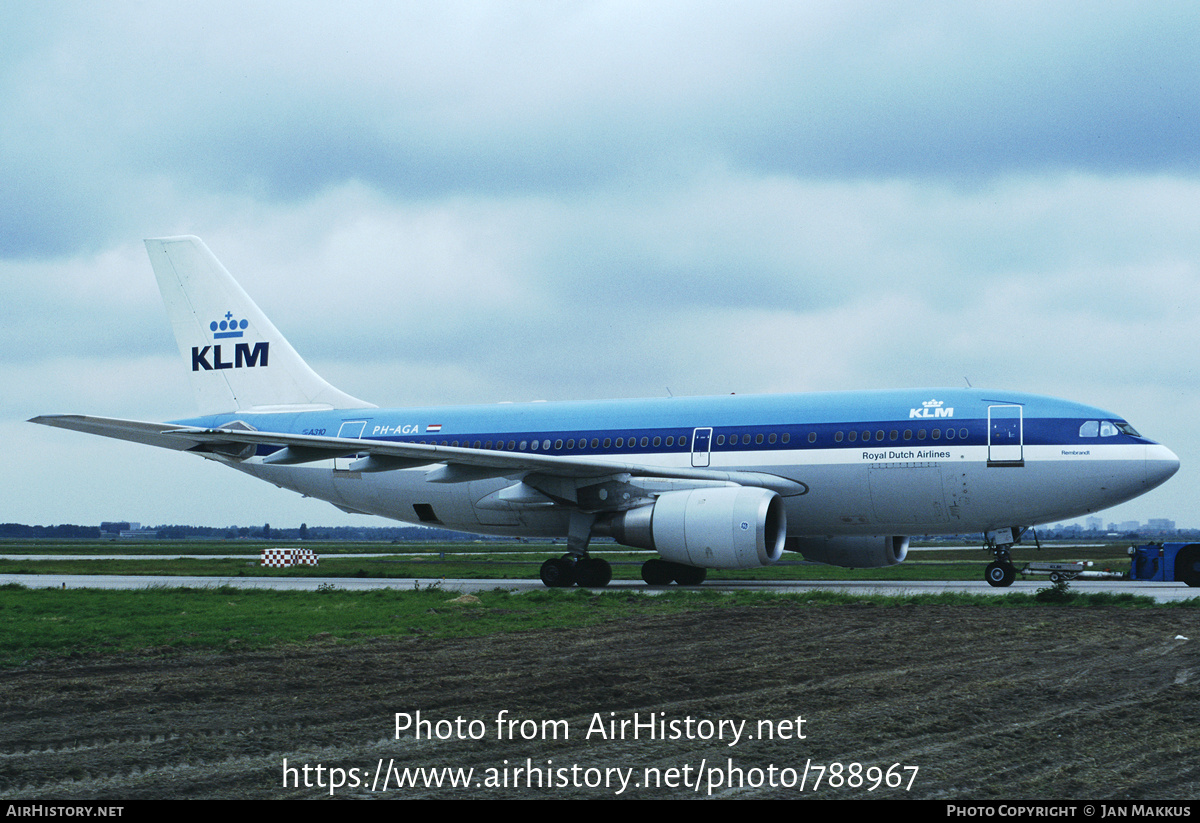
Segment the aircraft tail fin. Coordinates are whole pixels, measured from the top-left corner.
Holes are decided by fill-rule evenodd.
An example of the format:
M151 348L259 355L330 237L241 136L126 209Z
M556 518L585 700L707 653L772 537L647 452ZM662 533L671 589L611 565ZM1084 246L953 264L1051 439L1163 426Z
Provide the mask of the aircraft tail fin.
M371 404L339 391L314 372L305 362L199 238L184 236L145 240L145 243L202 415L244 410L273 411L331 408L371 408Z

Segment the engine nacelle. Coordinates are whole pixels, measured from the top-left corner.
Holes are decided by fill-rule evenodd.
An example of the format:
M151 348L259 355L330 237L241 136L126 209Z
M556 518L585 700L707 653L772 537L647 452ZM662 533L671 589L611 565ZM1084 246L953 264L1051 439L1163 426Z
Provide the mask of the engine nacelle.
M906 558L910 538L902 536L827 536L823 537L789 537L785 546L789 551L799 551L807 560L849 568L877 568L898 564Z
M624 545L656 550L664 560L698 567L732 569L761 567L776 562L781 556L786 535L786 515L781 497L775 491L753 487L716 487L664 493L651 505L616 514L597 523L593 533L611 536Z

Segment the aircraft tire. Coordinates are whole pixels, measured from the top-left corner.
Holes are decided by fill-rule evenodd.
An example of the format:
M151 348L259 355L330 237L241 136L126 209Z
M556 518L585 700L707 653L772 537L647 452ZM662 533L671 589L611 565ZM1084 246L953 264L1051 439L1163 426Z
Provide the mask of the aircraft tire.
M1190 587L1200 587L1200 545L1185 546L1176 555L1174 568L1176 581L1183 582Z
M652 586L662 586L669 585L674 579L673 571L670 565L661 559L651 559L642 564L641 574L643 581Z
M544 585L551 588L565 588L574 585L576 576L576 570L574 564L557 558L552 558L543 563L540 570L540 577Z
M986 567L985 574L985 579L992 587L1009 587L1015 579L1016 573L1015 569L1011 564L1005 563L993 562Z
M675 582L682 586L697 586L703 583L706 577L707 572L706 568L691 566L683 564L674 564L673 575Z
M578 561L575 566L576 583L581 587L590 588L602 588L607 586L612 578L612 572L610 564L605 560L597 558L586 558Z

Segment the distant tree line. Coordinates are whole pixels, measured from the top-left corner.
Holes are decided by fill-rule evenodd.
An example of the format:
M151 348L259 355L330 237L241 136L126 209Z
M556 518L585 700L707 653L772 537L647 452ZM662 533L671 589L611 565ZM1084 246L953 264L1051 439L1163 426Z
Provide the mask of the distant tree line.
M144 528L142 532L151 533L158 539L174 540L193 539L269 539L284 542L297 542L307 540L370 541L441 541L495 539L441 529L412 526L376 527L341 526L333 527L309 526L302 524L297 528L279 528L265 524L255 527L233 525L222 527L179 525L161 525ZM63 525L46 526L6 523L0 525L0 539L60 538L65 539L101 538L101 530L99 526Z
M65 539L94 538L100 537L100 530L98 526L87 526L66 524L50 526L30 525L10 523L0 524L0 538L61 538Z

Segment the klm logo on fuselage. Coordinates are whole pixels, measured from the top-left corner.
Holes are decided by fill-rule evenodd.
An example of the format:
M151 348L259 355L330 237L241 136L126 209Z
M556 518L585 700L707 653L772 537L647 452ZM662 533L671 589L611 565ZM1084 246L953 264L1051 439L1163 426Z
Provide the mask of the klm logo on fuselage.
M192 371L238 368L267 367L269 355L269 342L263 341L252 344L240 342L235 343L232 360L224 359L221 343L202 347L192 347ZM231 312L227 312L223 320L210 322L210 329L215 339L241 338L248 326L247 319L235 320Z
M921 409L911 408L909 419L920 418L948 418L953 417L954 411L954 407L943 407L943 401L933 400L923 402Z

